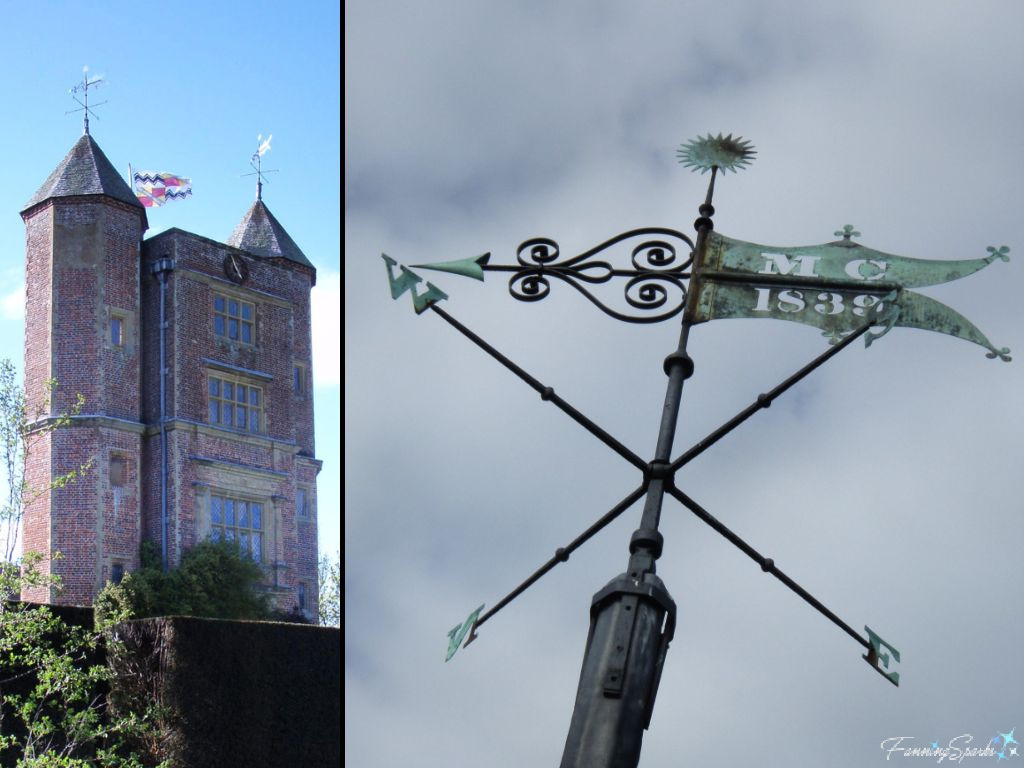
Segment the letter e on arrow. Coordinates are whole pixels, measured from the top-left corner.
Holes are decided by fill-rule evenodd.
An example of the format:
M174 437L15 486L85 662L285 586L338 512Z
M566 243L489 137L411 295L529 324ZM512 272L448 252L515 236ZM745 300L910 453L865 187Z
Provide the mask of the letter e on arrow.
M899 685L900 672L886 673L883 669L889 669L890 654L880 651L883 646L891 652L891 656L898 664L900 660L900 652L878 636L866 625L865 629L868 634L870 647L869 652L862 657L884 677L897 686Z

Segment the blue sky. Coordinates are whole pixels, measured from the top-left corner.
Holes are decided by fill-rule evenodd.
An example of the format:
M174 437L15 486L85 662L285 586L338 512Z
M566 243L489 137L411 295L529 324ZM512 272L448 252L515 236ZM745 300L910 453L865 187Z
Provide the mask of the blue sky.
M917 747L972 734L974 747L1024 724L1024 570L1020 469L1024 456L1021 202L1024 198L1024 49L1019 42L1024 6L1011 0L964 3L735 2L572 0L549 2L352 0L346 4L346 285L346 758L359 766L556 765L562 752L577 686L592 595L625 568L638 504L491 619L474 643L444 664L448 632L481 603L491 606L640 483L639 473L430 312L415 316L408 296L391 301L381 252L406 265L492 254L492 263L514 264L519 243L536 236L555 239L567 259L633 227L660 226L690 232L708 180L676 163L676 147L706 133L735 133L753 142L758 154L749 169L720 178L715 192L716 230L729 237L779 247L822 244L850 223L870 249L925 259L981 259L989 246L1009 245L1011 261L921 292L958 310L1016 360L988 360L982 347L938 333L898 327L870 347L851 346L678 474L679 486L858 631L866 624L902 652L901 686L895 689L861 660L862 648L674 501L665 504L658 572L678 605L678 621L640 763L647 768L699 765L883 766L882 740L907 735ZM678 339L678 321L636 327L611 320L562 282L542 302L516 302L500 273L482 283L449 274L422 274L450 296L443 307L637 453L650 459L666 390L662 362ZM794 323L740 319L706 322L689 335L696 372L683 391L676 456L827 348L818 330Z
M193 178L193 198L148 211L149 237L173 226L224 242L255 198L255 182L247 174L258 134L273 134L272 149L264 158L264 169L276 169L264 187L263 200L318 270L313 296L314 373L317 454L324 464L318 483L320 551L336 553L340 535L340 210L336 190L340 156L340 10L334 2L310 2L291 10L279 3L241 2L158 4L116 2L90 5L70 2L27 4L0 1L0 63L6 76L0 135L4 181L0 189L0 281L0 356L22 362L24 229L18 212L82 134L82 118L69 93L88 65L90 76L104 76L103 84L90 94L90 105L97 105L89 130L113 164L127 176L129 167L170 172Z

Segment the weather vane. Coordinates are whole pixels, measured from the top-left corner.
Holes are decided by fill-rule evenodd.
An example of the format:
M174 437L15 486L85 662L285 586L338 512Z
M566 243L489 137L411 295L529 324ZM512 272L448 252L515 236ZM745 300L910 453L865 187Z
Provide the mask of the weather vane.
M79 109L67 111L65 114L72 114L76 112L82 111L84 120L84 134L89 135L89 118L90 114L98 119L97 115L91 111L88 93L90 88L96 88L103 83L103 75L95 76L90 79L88 72L88 66L83 66L83 73L82 82L72 87L69 91L74 101L80 105ZM94 107L108 103L104 101L91 105ZM80 92L82 95L82 101L77 97Z
M630 539L628 568L595 594L577 696L562 759L562 768L627 768L638 764L643 731L648 728L665 658L676 627L676 605L655 570L664 545L659 525L664 497L670 495L864 647L864 659L889 682L899 685L900 652L866 625L862 635L674 484L676 472L861 336L867 346L897 326L941 332L986 347L988 357L1010 361L1008 349L995 347L975 326L950 307L909 289L949 282L981 270L996 260L1008 261L1008 246L988 246L986 257L953 261L907 258L868 248L852 239L862 235L849 224L834 233L841 239L819 245L775 247L731 239L714 231L712 202L717 174L747 168L756 154L751 144L739 137L708 134L681 145L678 160L691 170L711 173L704 202L699 206L695 240L673 228L651 227L626 231L578 255L562 259L558 244L550 238L531 238L517 247L514 264L491 264L490 252L474 258L414 266L483 280L488 272L509 272L508 290L515 299L528 302L546 299L555 283L569 285L611 318L633 323L654 323L682 315L678 344L663 362L668 381L655 454L649 461L642 458L439 306L449 295L383 253L392 299L410 292L416 314L433 311L642 473L638 486L485 613L483 604L450 631L447 660L477 637L478 628L640 499L644 500L640 523ZM692 326L727 317L784 319L818 328L832 346L674 459L672 451L684 382L693 374L694 366L686 347ZM621 284L621 295L597 295L595 290ZM613 267L611 255L629 254L626 266Z
M278 172L278 169L268 170L262 170L262 156L271 150L270 143L272 139L272 133L264 140L261 133L257 138L257 150L252 155L250 159L250 164L254 169L254 173L243 174L243 177L257 175L257 200L262 200L262 187L265 180L264 174L269 173Z

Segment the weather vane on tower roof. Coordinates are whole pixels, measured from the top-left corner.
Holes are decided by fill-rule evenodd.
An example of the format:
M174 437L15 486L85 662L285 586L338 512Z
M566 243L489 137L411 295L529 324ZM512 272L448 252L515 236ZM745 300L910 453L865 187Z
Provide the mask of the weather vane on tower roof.
M88 72L88 66L83 66L83 73L82 82L71 88L69 92L76 103L80 104L80 109L71 110L66 112L66 114L82 111L84 112L84 134L89 136L89 115L93 114L98 120L98 116L91 112L88 99L88 91L90 87L98 87L103 81L103 75L95 76L90 79ZM80 91L83 95L83 100L79 100L77 95ZM104 101L92 106L97 106L108 102Z
M243 174L243 177L253 175L257 175L257 200L262 200L262 185L265 180L264 175L266 173L278 172L277 169L263 171L261 157L271 149L270 143L272 138L272 134L268 135L267 139L263 141L262 134L259 134L257 138L258 147L256 152L254 152L250 159L250 165L255 169L255 173Z

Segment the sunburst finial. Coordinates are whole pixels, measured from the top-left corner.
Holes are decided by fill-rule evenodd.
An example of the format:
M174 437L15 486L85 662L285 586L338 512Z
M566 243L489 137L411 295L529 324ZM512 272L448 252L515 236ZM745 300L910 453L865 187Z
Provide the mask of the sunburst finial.
M738 172L752 162L756 153L751 142L742 139L742 137L724 136L720 133L714 138L710 133L705 137L695 139L681 145L677 151L678 161L693 170L700 170L702 174L714 168L724 171Z

